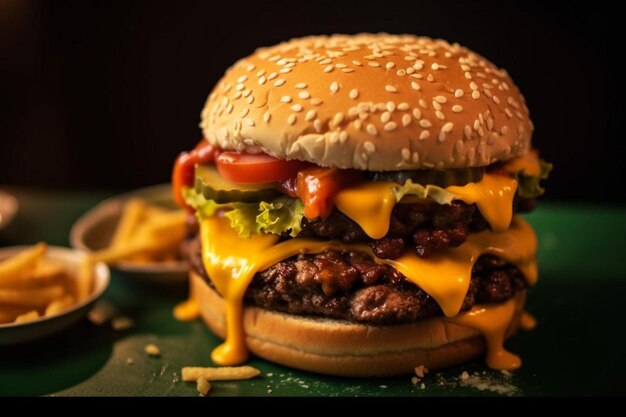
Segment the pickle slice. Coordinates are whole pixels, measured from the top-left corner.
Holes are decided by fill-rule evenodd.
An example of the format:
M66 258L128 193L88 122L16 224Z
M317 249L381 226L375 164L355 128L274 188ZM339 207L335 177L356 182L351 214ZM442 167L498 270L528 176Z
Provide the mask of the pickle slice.
M195 171L195 188L196 192L200 193L207 199L211 199L218 203L241 202L252 202L267 201L281 194L276 188L275 183L237 183L226 180L221 176L213 165L197 165Z
M409 179L416 183L423 185L433 184L443 188L454 185L461 186L465 185L471 182L479 182L483 176L484 168L481 167L477 168L466 168L442 170L421 170L378 172L370 172L370 179L373 181L379 181L396 182L403 185Z

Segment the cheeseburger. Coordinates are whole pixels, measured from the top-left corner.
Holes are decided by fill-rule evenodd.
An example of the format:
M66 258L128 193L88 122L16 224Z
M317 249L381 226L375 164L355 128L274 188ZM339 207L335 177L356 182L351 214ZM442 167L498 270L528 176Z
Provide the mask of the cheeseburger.
M507 73L481 56L457 44L410 35L364 34L306 37L259 50L230 67L208 97L200 120L204 138L194 150L180 154L173 173L175 199L190 210L189 232L184 248L190 263L190 301L183 307L198 312L211 330L225 340L211 355L218 365L235 365L246 361L250 352L267 360L308 371L347 376L378 376L408 373L421 364L432 370L455 365L485 354L488 367L511 370L520 366L521 360L502 346L506 338L530 320L524 313L525 291L537 281L536 238L532 228L518 214L532 209L550 168L531 146L532 123L524 99Z

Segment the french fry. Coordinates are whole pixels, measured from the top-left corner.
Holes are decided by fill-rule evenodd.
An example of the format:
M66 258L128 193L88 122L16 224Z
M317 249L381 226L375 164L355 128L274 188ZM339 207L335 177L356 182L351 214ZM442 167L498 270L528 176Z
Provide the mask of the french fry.
M4 261L0 262L0 283L17 279L26 270L30 268L34 268L39 260L42 258L47 248L46 243L40 243L30 248L26 249L18 254Z
M138 199L130 199L125 205L122 212L122 215L115 230L110 246L118 247L132 238L133 232L141 221L145 214L146 206L142 200Z
M31 288L49 285L63 281L67 274L64 266L60 263L44 259L39 260L34 268L29 268L25 270L20 274L10 277L0 282L0 288Z
M15 320L14 323L22 323L35 320L39 318L39 313L35 310L33 310L18 316Z
M80 302L87 298L91 292L93 284L93 271L95 263L90 256L86 256L81 262L79 269L78 274L75 281L75 288L77 301Z
M55 299L60 298L65 293L64 288L60 285L53 285L50 286L32 289L8 289L6 288L0 289L0 304L5 304L15 306L24 306L36 308L44 307L46 306Z
M0 305L0 324L8 323L12 323L19 315L23 314L28 311L28 308L3 305Z
M204 378L208 381L242 380L250 379L259 375L260 371L254 367L248 366L241 366L237 367L182 367L182 379L186 382L195 382L200 378Z
M74 298L70 295L66 295L61 298L53 301L49 303L44 312L44 316L51 316L61 312L71 306L74 302Z

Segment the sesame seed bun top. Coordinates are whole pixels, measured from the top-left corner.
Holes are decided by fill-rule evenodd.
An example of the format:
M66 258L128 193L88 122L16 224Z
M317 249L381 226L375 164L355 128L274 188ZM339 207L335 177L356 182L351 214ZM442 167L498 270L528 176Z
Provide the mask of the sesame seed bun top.
M208 141L225 149L246 150L252 152L264 151L279 158L305 160L324 166L387 171L394 170L475 167L524 155L529 150L533 126L523 97L507 73L477 54L459 45L412 35L360 34L307 37L260 49L229 68L210 94L202 113L201 127Z

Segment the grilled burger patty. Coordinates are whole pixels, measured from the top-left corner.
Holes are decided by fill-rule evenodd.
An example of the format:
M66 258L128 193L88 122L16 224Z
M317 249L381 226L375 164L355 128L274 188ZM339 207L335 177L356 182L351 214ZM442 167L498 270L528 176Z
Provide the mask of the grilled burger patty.
M313 315L371 324L390 324L412 322L420 319L444 315L436 301L417 286L407 281L406 277L390 266L377 264L368 254L356 251L344 252L331 250L318 254L298 255L278 263L257 274L245 293L245 304L293 314ZM491 256L481 256L474 266L469 288L462 309L467 311L475 304L498 303L509 299L517 292L527 287L523 274L515 267ZM183 249L191 263L193 270L201 276L212 286L203 266L199 238L195 236L186 240Z

